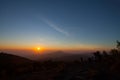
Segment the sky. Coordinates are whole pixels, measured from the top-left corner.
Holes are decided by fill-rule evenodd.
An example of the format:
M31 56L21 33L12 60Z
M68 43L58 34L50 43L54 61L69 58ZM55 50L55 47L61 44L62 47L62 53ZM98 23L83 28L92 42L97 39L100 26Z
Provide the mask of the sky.
M99 49L101 50L113 48L115 47L115 41L120 39L120 0L0 0L0 49L32 49L36 47L40 47L45 49L62 50L95 50Z

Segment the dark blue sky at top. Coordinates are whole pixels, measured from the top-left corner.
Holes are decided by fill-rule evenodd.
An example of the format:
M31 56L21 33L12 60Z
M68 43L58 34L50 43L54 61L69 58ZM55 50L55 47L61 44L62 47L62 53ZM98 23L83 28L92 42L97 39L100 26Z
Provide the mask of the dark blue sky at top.
M12 43L16 45L28 45L28 46L36 44L40 44L52 46L55 45L60 46L64 46L65 44L70 46L79 44L103 46L111 46L115 40L120 40L120 1L118 0L0 0L0 43L8 45Z

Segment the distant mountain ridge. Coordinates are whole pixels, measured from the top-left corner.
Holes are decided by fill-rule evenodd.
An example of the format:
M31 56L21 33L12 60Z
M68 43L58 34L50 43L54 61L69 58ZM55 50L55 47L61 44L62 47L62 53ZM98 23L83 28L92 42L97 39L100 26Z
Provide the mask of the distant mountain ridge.
M89 55L87 54L81 54L75 53L75 54L63 52L64 51L58 51L54 52L45 54L40 54L39 56L39 60L61 60L66 61L64 60L69 61L67 60L71 61L76 60L80 60L81 57L85 59L89 57Z
M37 55L37 56L36 60L41 61L49 60L62 61L69 61L80 60L80 58L86 59L91 56L85 53L84 55L84 53L82 54L77 53L71 54L73 53L68 53L61 51L56 51L51 53L41 54ZM14 66L14 64L18 65L25 64L32 64L30 63L35 62L31 60L24 57L19 56L11 54L1 52L0 55L0 65L2 63L3 64L7 64L5 63L9 64L13 64Z

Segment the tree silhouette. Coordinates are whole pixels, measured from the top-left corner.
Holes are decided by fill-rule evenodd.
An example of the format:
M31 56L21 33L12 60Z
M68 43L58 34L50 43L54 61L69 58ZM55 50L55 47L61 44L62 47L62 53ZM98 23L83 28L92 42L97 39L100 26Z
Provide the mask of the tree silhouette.
M110 54L113 56L119 56L120 50L120 40L119 42L117 39L116 44L117 42L116 49L111 49Z
M116 48L119 50L120 50L120 41L117 40L117 42L116 40L117 44Z
M97 61L101 60L102 56L99 51L97 51L94 53L93 54L95 58L95 60L99 60Z
M117 49L112 49L110 52L111 55L117 55L119 53Z
M103 51L102 54L104 57L108 57L108 53L105 51Z

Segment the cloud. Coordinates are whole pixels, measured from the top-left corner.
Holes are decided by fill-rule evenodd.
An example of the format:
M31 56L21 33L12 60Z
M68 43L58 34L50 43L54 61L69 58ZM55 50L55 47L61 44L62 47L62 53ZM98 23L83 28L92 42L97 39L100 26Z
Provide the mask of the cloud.
M69 33L66 31L60 28L53 23L48 20L44 18L41 19L45 22L45 23L49 25L49 27L50 27L63 34L67 36L69 36Z

